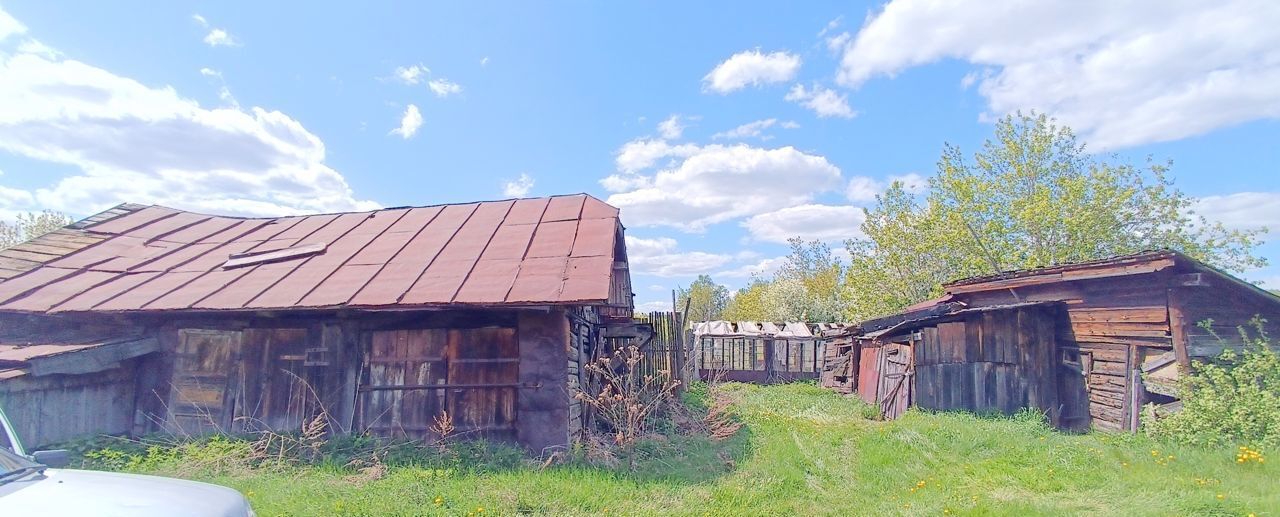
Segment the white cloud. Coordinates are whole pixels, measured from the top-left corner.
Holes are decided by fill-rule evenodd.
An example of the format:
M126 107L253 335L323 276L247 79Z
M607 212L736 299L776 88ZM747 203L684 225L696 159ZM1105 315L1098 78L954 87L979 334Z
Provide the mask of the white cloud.
M750 86L757 86L793 80L802 63L800 56L782 51L764 54L759 49L737 53L718 65L703 78L703 90L722 94L726 94Z
M658 124L658 129L660 137L665 140L675 140L681 137L686 126L681 123L681 116L677 114L673 114L668 118Z
M1222 222L1227 228L1240 229L1249 229L1268 228L1270 232L1280 232L1280 192L1243 192L1225 195L1206 196L1198 199L1194 207L1196 212L1212 221Z
M689 231L701 231L711 224L772 211L810 201L815 194L833 189L840 183L840 170L823 157L806 153L789 146L769 149L737 144L730 146L719 145L649 146L642 161L621 152L618 158L619 168L625 171L601 181L607 187L633 186L631 190L616 189L607 202L620 208L626 221L639 226L670 226ZM676 162L652 174L626 169L641 161L651 165L661 158L671 158Z
M0 150L31 159L68 165L80 170L29 190L35 206L78 214L90 213L123 202L156 203L206 212L266 215L374 208L378 204L356 199L343 176L325 164L325 144L298 121L281 112L264 109L203 108L171 87L153 87L76 60L0 49L0 117ZM7 199L25 202L28 196L7 192Z
M238 46L240 45L239 41L229 34L226 30L219 28L214 28L207 34L203 40L206 44L212 47L223 46Z
M221 72L215 69L204 67L199 70L201 75L207 77L222 78Z
M860 226L865 218L862 208L854 206L836 206L816 204L806 204L786 208L753 216L741 223L754 240L768 242L785 243L789 239L797 237L805 240L838 241L861 236Z
M848 32L842 32L842 33L826 38L825 42L828 50L833 53L839 53L845 49L852 38L852 35Z
M796 129L802 126L794 121L783 121L779 126L785 129Z
M901 182L908 193L915 194L924 193L928 188L928 179L917 173L909 173L901 175L890 175L885 182L864 176L858 176L851 178L846 188L846 196L850 201L859 202L871 202L894 182Z
M833 90L817 85L810 89L806 89L802 84L795 84L785 97L785 100L797 103L813 111L821 118L835 117L846 118L853 118L857 113L849 106L846 94L840 94Z
M651 312L668 312L672 310L671 303L670 301L651 301L638 304L634 308L638 312L646 313Z
M489 62L490 58L487 56L481 58L479 62L482 67L487 66L488 62Z
M833 19L828 22L824 27L817 35L818 38L821 38L825 36L838 28L842 25L843 21L843 14Z
M725 264L731 260L731 256L701 252L677 252L678 245L677 241L668 237L649 239L627 236L626 243L629 264L634 272L662 277L690 276L704 273Z
M713 276L717 278L748 278L756 276L767 278L780 269L787 259L784 255L780 257L767 258L756 262L747 264L734 268L717 272Z
M759 138L766 140L770 138L768 135L763 135L764 131L772 127L779 122L775 118L768 118L747 123L726 131L717 133L712 135L712 139L734 139ZM789 129L794 127L788 127L788 124L795 124L790 122L785 122L780 126Z
M417 106L413 104L409 104L402 116L399 127L392 129L388 134L398 135L407 140L415 135L423 123L423 118Z
M462 90L462 86L443 78L438 79L433 79L428 82L429 89L438 97L442 98L454 94L460 93Z
M414 85L418 84L430 74L430 70L426 67L420 64L404 66L397 67L393 72L393 78L398 81L408 85Z
M0 42L2 42L11 36L25 34L27 30L26 26L11 16L0 8Z
M517 179L505 182L503 189L503 195L509 197L525 197L534 185L535 181L531 176L526 173L521 173Z
M1019 2L972 2L921 0L894 0L870 17L854 39L844 49L838 79L843 86L856 87L877 76L892 76L906 69L947 59L958 59L992 69L990 75L979 80L978 92L988 100L988 118L1019 110L1034 109L1051 114L1080 133L1093 149L1110 149L1179 139L1252 120L1280 117L1280 41L1280 3L1265 0L1175 1L1161 3L1157 9L1148 3L1103 0Z
M633 172L654 166L659 159L677 157L687 157L701 150L697 145L691 144L671 145L662 140L646 140L642 139L629 142L620 149L616 158L616 162L620 171L624 172Z
M199 14L193 14L192 19L201 26L207 28L209 24L208 23L206 18Z

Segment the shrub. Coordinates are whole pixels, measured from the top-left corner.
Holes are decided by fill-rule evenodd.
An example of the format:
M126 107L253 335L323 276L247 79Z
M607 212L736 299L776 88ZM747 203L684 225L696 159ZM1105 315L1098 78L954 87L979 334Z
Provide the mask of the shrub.
M1182 405L1181 410L1168 416L1159 417L1150 404L1144 414L1144 427L1149 435L1183 443L1206 445L1247 444L1269 448L1280 446L1280 357L1271 347L1263 326L1265 320L1255 319L1253 325L1258 330L1255 338L1242 328L1240 332L1245 345L1239 353L1227 348L1213 363L1194 362L1190 373L1182 377L1179 387Z

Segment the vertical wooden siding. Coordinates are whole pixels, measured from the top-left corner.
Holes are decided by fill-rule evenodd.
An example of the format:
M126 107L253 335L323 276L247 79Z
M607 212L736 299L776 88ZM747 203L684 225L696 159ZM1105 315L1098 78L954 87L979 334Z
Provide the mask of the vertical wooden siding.
M131 432L133 424L136 366L138 360L125 362L122 367L86 375L58 375L39 377L21 377L0 382L0 402L26 447L31 449L88 435L123 435Z

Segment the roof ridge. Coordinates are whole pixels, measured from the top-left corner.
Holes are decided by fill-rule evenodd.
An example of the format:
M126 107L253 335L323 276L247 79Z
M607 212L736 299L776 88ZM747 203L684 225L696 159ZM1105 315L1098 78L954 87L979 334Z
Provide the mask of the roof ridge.
M513 201L548 199L581 196L593 199L613 208L617 208L596 196L585 192L556 194L544 196L521 197L451 202L422 205L404 205L385 207L369 210L360 210L329 212L322 212L275 216L244 216L215 214L182 209L159 204L145 205L130 203L123 203L111 209L125 206L146 208L151 207L161 208L181 213L241 220L272 220L299 217L307 217L327 215L340 215L362 213L371 213L391 210L442 207L475 204L498 203ZM136 210L141 208L132 208Z

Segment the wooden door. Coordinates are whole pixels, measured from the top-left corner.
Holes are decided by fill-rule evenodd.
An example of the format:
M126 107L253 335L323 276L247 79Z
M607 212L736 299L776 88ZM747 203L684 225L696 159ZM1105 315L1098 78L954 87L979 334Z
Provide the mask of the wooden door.
M912 383L913 367L912 347L904 344L890 343L880 348L880 379L878 396L881 413L886 419L895 419L909 408Z
M376 331L365 333L369 352L366 356L358 410L359 428L376 435L428 440L438 439L437 419L447 413L457 435L514 438L516 388L518 384L518 346L514 328L495 328L473 329L428 329Z
M201 330L185 329L179 331L179 343L175 355L173 381L168 406L168 426L171 432L194 436L230 430L238 392L229 381L235 377L242 336L239 331Z
M267 329L248 329L244 331L242 346L246 356L252 354L254 360L243 361L245 386L240 390L245 393L243 415L247 416L243 426L247 430L268 429L280 432L298 431L320 411L319 396L326 388L317 384L320 376L310 374L307 359L312 344L306 328L272 328Z
M482 328L450 331L448 354L448 383L456 387L449 389L446 404L458 432L479 436L515 439L515 408L519 361L518 346L514 328Z

